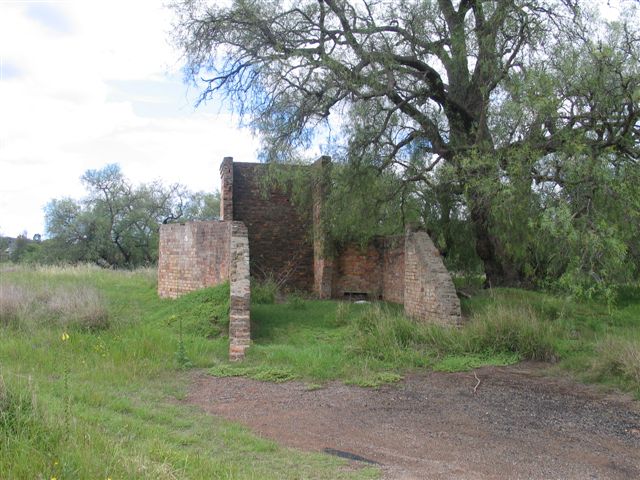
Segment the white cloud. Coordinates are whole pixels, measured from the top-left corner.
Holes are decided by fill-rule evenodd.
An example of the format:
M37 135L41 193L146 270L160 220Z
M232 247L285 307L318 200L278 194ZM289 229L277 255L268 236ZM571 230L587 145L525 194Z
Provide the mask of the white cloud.
M224 155L231 155L244 162L254 160L257 143L247 132L235 128L237 121L226 114L212 115L207 108L195 110L178 73L178 56L167 43L171 12L163 7L163 0L109 1L41 2L35 10L32 2L0 2L0 75L4 64L8 74L0 77L0 232L13 236L26 229L30 235L44 231L42 207L51 199L66 196L78 197L84 194L79 178L87 168L99 168L108 163L119 163L127 176L136 182L144 182L159 178L167 183L181 182L194 190L211 191L219 185L218 165Z

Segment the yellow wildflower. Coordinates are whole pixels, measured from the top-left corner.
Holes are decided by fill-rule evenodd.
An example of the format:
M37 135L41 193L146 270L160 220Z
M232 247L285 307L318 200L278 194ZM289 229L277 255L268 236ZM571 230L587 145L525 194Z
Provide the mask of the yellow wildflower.
M69 337L68 333L64 332L61 337L62 341L65 341L69 340L70 337Z

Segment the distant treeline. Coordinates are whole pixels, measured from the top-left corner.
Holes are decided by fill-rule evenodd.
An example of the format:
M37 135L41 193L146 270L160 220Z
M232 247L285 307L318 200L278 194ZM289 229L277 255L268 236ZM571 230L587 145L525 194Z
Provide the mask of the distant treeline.
M107 267L130 268L155 264L158 256L158 237L159 225L178 221L218 219L219 213L219 193L192 192L180 184L165 185L158 181L134 185L125 177L117 164L110 164L99 170L88 170L81 178L88 194L82 199L63 198L51 200L45 207L46 239L42 240L38 234L31 240L25 234L15 239L5 237L0 239L0 259L21 263L37 263L50 264L88 262Z

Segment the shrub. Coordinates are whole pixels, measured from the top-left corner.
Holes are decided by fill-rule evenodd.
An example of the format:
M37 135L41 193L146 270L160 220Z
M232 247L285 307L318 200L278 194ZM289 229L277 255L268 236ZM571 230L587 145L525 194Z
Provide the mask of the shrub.
M564 334L560 327L550 322L541 320L534 311L527 307L495 304L490 305L481 313L477 315L466 325L459 329L418 323L391 309L375 304L358 315L352 324L355 352L382 360L393 361L401 357L410 358L417 364L421 364L420 357L429 356L444 357L450 355L473 355L487 358L496 356L501 358L555 361L558 355L554 340Z
M509 352L518 354L521 358L530 360L553 361L557 360L555 340L563 335L561 327L551 322L541 320L538 315L532 308L520 305L498 304L491 304L485 311L476 316L472 320L462 331L462 339L465 350L474 353L492 353Z

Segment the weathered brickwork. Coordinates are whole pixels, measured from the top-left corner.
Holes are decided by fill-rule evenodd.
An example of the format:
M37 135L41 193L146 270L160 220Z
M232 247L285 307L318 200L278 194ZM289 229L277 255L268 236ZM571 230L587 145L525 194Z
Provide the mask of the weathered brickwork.
M225 157L220 167L221 185L220 220L233 221L233 157Z
M321 299L327 299L332 297L332 287L334 272L334 260L328 256L327 252L328 246L327 233L322 222L324 205L328 187L329 179L330 157L323 156L314 163L312 167L314 170L313 197L313 252L314 256L313 273L314 282L313 289L316 296Z
M247 229L243 223L233 221L232 226L232 232L230 242L230 270L229 274L230 286L230 294L229 337L230 341L229 354L230 360L236 361L244 358L246 348L250 346L250 255Z
M396 236L385 239L384 248L382 258L382 292L383 300L400 304L404 303L405 262L405 241L404 236Z
M230 223L212 221L210 222L191 222L184 224L172 224L162 225L160 229L160 235L158 271L158 293L161 298L175 298L184 293L224 282L229 278L229 250L231 230Z
M233 220L241 221L246 225L251 249L251 275L260 278L271 275L278 281L286 279L286 286L308 291L312 291L314 279L313 275L314 257L311 226L311 215L306 218L302 218L295 206L291 203L289 195L284 191L272 188L265 196L265 191L260 182L261 178L266 174L267 165L252 163L237 163L233 164L233 186L232 190L233 202Z
M426 232L410 232L406 234L405 247L404 310L412 318L426 322L452 326L457 325L461 322L460 304L451 278L442 261L439 252Z
M332 294L333 298L349 298L353 296L359 297L359 294L364 294L366 298L376 300L382 298L382 255L380 249L377 245L372 244L363 249L357 246L350 245L343 249L334 261L335 265Z
M230 311L229 334L230 343L229 354L231 360L239 360L244 358L245 350L250 344L250 290L249 267L249 244L246 227L240 222L213 221L163 225L160 230L160 250L158 270L158 293L160 297L174 298L188 292L230 281Z
M174 298L184 293L230 280L230 296L229 355L232 360L242 360L250 343L250 277L272 276L286 286L314 292L320 298L366 297L404 304L405 313L420 321L454 326L461 322L460 304L452 281L433 242L425 232L409 232L404 236L377 239L364 248L351 245L337 250L330 248L321 220L328 186L329 157L323 157L314 164L315 172L312 184L313 206L309 215L301 215L291 202L287 192L275 189L266 193L261 184L267 165L252 163L234 163L230 156L222 161L221 216L224 221L163 225L160 230L160 252L158 276L158 292L160 296Z

